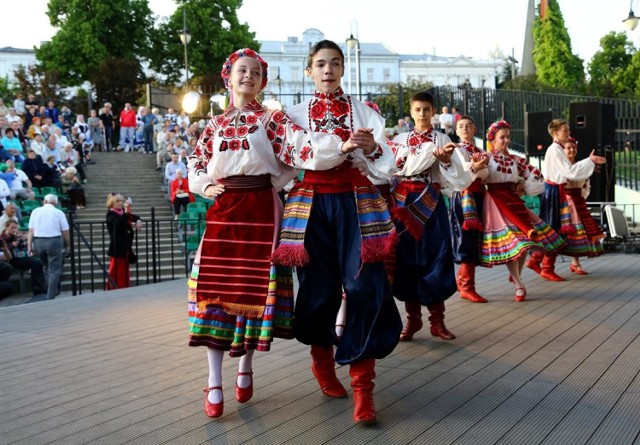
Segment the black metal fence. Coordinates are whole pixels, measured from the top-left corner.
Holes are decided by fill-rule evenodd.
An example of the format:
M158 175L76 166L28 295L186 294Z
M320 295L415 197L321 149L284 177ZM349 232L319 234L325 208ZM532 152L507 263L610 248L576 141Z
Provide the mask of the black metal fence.
M131 286L135 286L187 277L205 225L204 215L176 220L172 218L155 218L155 209L151 208L151 218L142 221L142 229L136 233L133 249L137 256L137 262L131 266ZM71 292L75 295L84 291L94 292L104 290L108 278L109 258L108 253L109 237L105 221L75 221L73 212L69 213L71 246L68 270L71 276Z

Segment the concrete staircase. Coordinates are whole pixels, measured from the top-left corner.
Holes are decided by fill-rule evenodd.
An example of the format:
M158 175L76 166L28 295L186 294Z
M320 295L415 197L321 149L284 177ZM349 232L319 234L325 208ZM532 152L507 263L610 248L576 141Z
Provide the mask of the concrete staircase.
M184 242L179 241L177 223L173 221L173 215L163 187L161 172L155 170L156 160L155 156L134 152L97 152L92 155L96 163L86 166L88 182L84 187L88 206L75 212L75 220L79 225L81 232L90 243L95 253L108 269L109 258L106 254L110 242L103 223L107 214L106 201L108 194L113 192L120 193L125 198L132 197L132 211L143 219L143 230L138 233L137 249L138 265L131 268L132 285L153 282L151 218L151 209L155 207L156 229L156 253L157 263L156 276L159 281L185 277ZM91 289L91 271L93 266L93 289L101 290L104 283L102 273L83 241L78 244L78 237L75 233L76 275L82 274L82 290ZM66 261L61 290L71 290L71 263Z

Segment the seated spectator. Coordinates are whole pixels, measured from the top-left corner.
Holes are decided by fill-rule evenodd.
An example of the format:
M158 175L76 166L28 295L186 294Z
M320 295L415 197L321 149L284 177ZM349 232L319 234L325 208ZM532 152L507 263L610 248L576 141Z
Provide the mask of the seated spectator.
M180 162L178 153L171 153L171 162L168 163L165 168L165 180L168 185L176 178L176 170L182 170L184 177L187 177L187 171L185 163Z
M42 155L43 160L47 160L49 156L54 156L54 161L57 165L61 161L60 152L56 145L56 137L52 134L47 140Z
M186 211L187 203L195 201L194 195L189 190L188 180L181 169L176 170L175 179L170 184L170 194L176 218L180 214L182 210Z
M36 134L33 140L31 141L30 146L30 150L31 148L42 161L42 158L45 147L42 134ZM27 152L28 154L28 149Z
M14 137L19 140L24 152L24 148L26 148L26 138L20 122L12 122L11 125L11 129L12 129L14 133Z
M36 154L35 150L31 148L27 150L27 158L22 164L22 169L25 173L32 183L34 187L43 187L43 172L44 164L41 157ZM2 227L1 223L0 227Z
M56 164L54 155L50 155L47 159L43 166L43 186L50 187L54 187L59 190L61 186L61 173L58 164Z
M7 207L8 203L7 204L7 199L10 195L10 189L5 179L0 178L0 204L2 204L2 208L4 209ZM4 170L6 170L6 166L4 165L3 164Z
M11 202L8 202L5 207L0 216L0 227L6 227L7 221L13 221L19 224L21 220L21 216L18 212L19 210L15 204Z
M13 287L9 280L13 272L13 269L6 259L4 259L4 253L0 252L0 300L1 300L9 296L13 293Z
M11 124L14 122L22 123L22 119L20 117L17 113L17 111L14 107L10 107L8 115L6 117L8 126L11 127Z
M13 156L0 144L0 163L3 163L7 161L8 160L13 160Z
M45 124L44 123L41 127L42 139L43 143L46 143L51 135L52 135L50 131L50 126Z
M38 117L34 117L31 121L31 125L30 125L28 130L27 131L27 137L30 139L35 139L37 133L38 134L42 134L42 128L40 125L40 118Z
M60 154L61 161L59 165L62 171L63 170L69 167L74 167L76 168L82 182L85 183L87 182L87 178L85 168L77 151L73 148L71 143L66 143L64 150Z
M156 159L157 165L156 170L161 170L166 163L170 162L171 156L170 158L170 153L172 153L174 148L173 143L169 141L170 137L170 133L167 133L165 139L162 144L159 145L157 154L156 155Z
M47 286L45 276L43 270L43 264L40 259L29 256L29 251L26 238L18 229L18 224L14 221L8 221L2 233L0 233L0 241L4 254L8 259L9 264L15 269L21 271L30 271L33 295L36 296L47 292Z
M16 175L9 185L11 199L14 200L18 199L23 200L30 200L35 199L35 194L32 190L32 183L26 174L20 169L15 168L15 165L13 161L6 161L7 168L5 173L13 173Z
M15 137L15 134L12 128L7 128L5 131L5 135L0 142L4 148L8 152L14 162L24 162L24 150L22 145L17 137Z
M66 135L60 127L54 127L54 131L55 143L57 149L61 151L64 147L69 141L67 136Z
M69 198L70 203L76 207L76 209L83 209L86 205L86 198L84 188L82 185L81 180L75 167L67 167L61 177L62 190Z

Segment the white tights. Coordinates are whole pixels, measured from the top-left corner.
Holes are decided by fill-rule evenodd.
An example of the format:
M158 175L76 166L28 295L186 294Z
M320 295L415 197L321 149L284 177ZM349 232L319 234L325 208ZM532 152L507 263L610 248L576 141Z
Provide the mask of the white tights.
M225 351L212 348L207 348L207 353L209 368L208 387L222 386L222 364ZM248 350L246 354L240 358L238 372L252 372L252 361L254 350ZM220 403L224 397L221 389L213 390L208 393L208 399L210 403ZM243 375L237 377L237 383L239 387L244 388L250 386L253 377L249 375Z
M526 288L521 280L521 272L526 260L526 256L522 255L519 259L508 263L506 265L516 288L516 294L518 291L518 289L522 289ZM521 294L523 290L520 290Z

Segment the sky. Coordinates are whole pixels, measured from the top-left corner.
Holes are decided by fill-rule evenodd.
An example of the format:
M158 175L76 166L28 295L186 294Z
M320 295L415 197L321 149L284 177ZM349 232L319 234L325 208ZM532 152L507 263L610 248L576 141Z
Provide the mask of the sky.
M436 54L440 56L470 56L476 59L488 59L490 52L497 48L521 61L525 27L527 0L457 0L453 1L403 0L396 6L394 1L350 0L297 1L287 0L244 0L238 14L240 21L248 23L251 31L255 32L257 40L284 40L292 36L302 38L302 32L309 28L317 28L329 39L342 42L353 33L361 42L382 43L399 54ZM640 26L633 33L625 30L622 20L628 16L630 2L637 15L640 15L640 0L611 0L604 2L593 0L558 0L571 38L573 52L587 62L599 48L599 39L611 31L625 31L636 46L640 46ZM29 48L51 38L55 33L46 16L47 0L3 0L3 15L13 19L3 21L0 37L0 47ZM150 8L159 16L169 16L177 7L172 0L148 0Z

